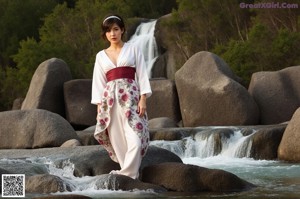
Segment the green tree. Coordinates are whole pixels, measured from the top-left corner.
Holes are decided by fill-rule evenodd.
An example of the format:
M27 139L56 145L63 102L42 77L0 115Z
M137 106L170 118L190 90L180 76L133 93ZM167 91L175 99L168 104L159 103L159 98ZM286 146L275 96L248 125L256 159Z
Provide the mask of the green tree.
M16 87L21 87L18 83L20 80L22 83L22 77L18 73L18 69L15 62L13 62L12 55L16 54L18 50L20 41L29 37L35 38L37 41L39 37L38 29L43 23L42 19L47 13L51 12L57 3L57 0L42 0L44 1L36 0L0 0L0 110L5 110L11 107L12 101L15 97L22 96L23 92L20 93L21 90Z
M126 0L127 4L130 6L131 10L132 16L138 16L138 17L154 19L161 17L163 15L168 14L172 12L172 9L177 8L177 5L176 0Z
M283 69L283 68L295 65L299 65L300 61L300 33L298 32L296 33L286 29L281 29L273 35L271 29L265 25L260 24L256 24L250 29L249 36L248 40L244 41L238 40L231 40L227 45L217 46L215 47L214 52L224 58L225 61L230 65L233 70L238 76L242 77L245 82L245 87L250 83L251 76L254 72L263 71L271 71Z
M53 9L57 3L55 0L42 0L44 1L36 0L28 0L24 1L16 0L0 0L0 53L0 65L5 72L6 67L15 65L14 64L11 59L11 55L16 54L19 46L19 41L28 37L33 37L38 39L38 29L42 24L42 17Z

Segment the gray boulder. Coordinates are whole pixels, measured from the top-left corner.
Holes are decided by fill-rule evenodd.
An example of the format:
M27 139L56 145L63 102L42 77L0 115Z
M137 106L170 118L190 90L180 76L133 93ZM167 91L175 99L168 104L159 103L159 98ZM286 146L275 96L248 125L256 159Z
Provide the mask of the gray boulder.
M28 92L24 101L21 108L22 110L33 109L44 109L58 114L64 117L65 115L65 111L63 91L63 86L64 82L68 81L72 78L70 70L66 63L62 59L53 58L48 60L47 60L40 64L36 70L32 78Z
M57 147L62 145L66 141L70 139L78 139L77 135L71 125L63 118L59 115L45 110L37 109L31 110L16 110L12 111L0 112L0 133L1 137L0 142L0 149L29 149L34 148L53 147Z
M156 140L180 140L190 135L191 135L192 129L193 128L162 128L158 129L150 129L149 134L150 132L150 139L151 141Z
M179 104L178 96L176 88L174 81L170 80L162 79L153 79L150 81L152 92L152 93L151 97L147 99L147 110L148 118L151 119L161 117L167 117L174 120L176 122L180 121L181 120L181 116Z
M258 130L251 136L252 142L252 146L250 152L250 157L256 159L274 160L277 159L277 150L281 141L282 137L287 125L285 124L280 124L282 125L271 126L267 126Z
M91 94L92 80L90 79L75 79L77 80L72 80L64 83L64 96L66 107L66 117L67 119L74 127L79 126L88 127L96 124L97 107L95 105L91 104Z
M26 184L25 188L25 192L28 193L50 193L61 192L70 191L72 190L71 187L73 186L67 183L59 177L54 175L48 174L40 174L42 175L38 175L30 176L25 178L25 184Z
M175 74L175 80L178 93L183 124L186 127L190 127L206 125L245 125L256 124L258 123L259 111L257 105L248 92L238 81L238 77L236 77L225 62L219 57L213 53L202 51L192 56Z
M88 145L99 145L98 141L96 140L94 136L94 131L96 130L84 130L82 131L76 131L77 134L80 140L81 144L85 146Z
M285 130L278 149L278 158L281 160L289 161L294 162L300 162L300 108L298 108L294 114L291 120L288 124Z
M268 72L258 72L253 74L250 83L249 88L249 92L255 100L260 110L260 124L276 124L284 122L289 121L294 113L300 105L300 66L295 66L293 67L289 67L279 71Z
M158 185L164 187L169 191L188 192L199 192L203 191L224 192L229 192L242 191L250 189L256 186L241 179L235 175L226 171L215 169L210 169L202 167L191 165L187 165L180 163L163 163L158 165L154 165L144 168L142 174L142 181Z
M53 161L56 168L62 168L68 164L74 164L74 170L73 174L77 177L88 176L94 176L108 173L112 170L116 170L120 169L119 164L118 164L111 160L106 150L102 147L98 145L99 146L81 146L65 148L61 147L25 150L26 149L12 150L1 150L0 159L5 158L16 159L32 157L37 158L48 158ZM141 168L142 169L147 166L155 164L159 164L165 162L183 162L178 156L171 152L167 150L152 146L150 146L145 156L142 161Z
M44 174L48 174L48 170L47 166L41 163L34 163L27 161L15 159L16 160L11 160L3 161L3 159L0 163L0 171L2 170L6 170L6 173L4 174L26 174L26 177L35 175Z
M170 128L174 127L172 128L178 127L175 121L167 117L158 117L160 118L156 118L150 119L148 123L149 129L164 128Z

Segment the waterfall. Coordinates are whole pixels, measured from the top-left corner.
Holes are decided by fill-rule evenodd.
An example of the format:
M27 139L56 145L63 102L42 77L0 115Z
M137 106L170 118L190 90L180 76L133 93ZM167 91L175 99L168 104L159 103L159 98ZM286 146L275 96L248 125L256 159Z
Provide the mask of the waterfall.
M210 128L205 129L201 129L198 133L197 131L195 134L181 140L173 141L152 141L151 144L171 151L177 155L182 158L187 158L194 157L205 158L215 156L233 157L237 158L250 157L250 155L252 144L252 138L254 130L252 134L245 136L242 134L240 129Z
M158 50L156 42L154 35L155 27L157 20L156 20L151 21L146 23L142 23L137 27L136 31L133 36L132 36L128 42L128 43L132 43L141 49L145 59L147 70L149 78L151 77L151 73L152 67L154 63L158 56Z

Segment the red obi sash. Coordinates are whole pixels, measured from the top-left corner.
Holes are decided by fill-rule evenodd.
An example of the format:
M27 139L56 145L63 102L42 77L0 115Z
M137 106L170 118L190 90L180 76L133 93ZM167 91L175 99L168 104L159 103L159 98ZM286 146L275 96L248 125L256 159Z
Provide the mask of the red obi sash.
M116 79L126 78L135 80L135 68L127 66L120 66L122 67L117 67L108 71L106 74L106 77L108 82Z

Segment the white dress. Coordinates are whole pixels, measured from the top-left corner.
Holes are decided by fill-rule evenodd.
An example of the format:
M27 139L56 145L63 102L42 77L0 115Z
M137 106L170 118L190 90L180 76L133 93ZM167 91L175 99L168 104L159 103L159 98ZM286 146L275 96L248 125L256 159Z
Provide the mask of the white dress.
M134 179L138 178L139 172L138 172L141 161L147 150L150 141L149 136L147 115L141 118L137 112L138 103L140 95L145 94L148 98L152 93L143 56L139 50L134 46L132 44L124 43L117 60L117 65L114 64L107 55L104 50L100 51L96 56L94 68L92 88L92 104L101 104L100 111L97 116L97 122L94 136L98 141L108 152L112 160L120 164L121 170L119 171L114 171L111 173L126 175ZM123 78L107 82L106 74L109 70L124 66L134 67L136 70L135 80Z

